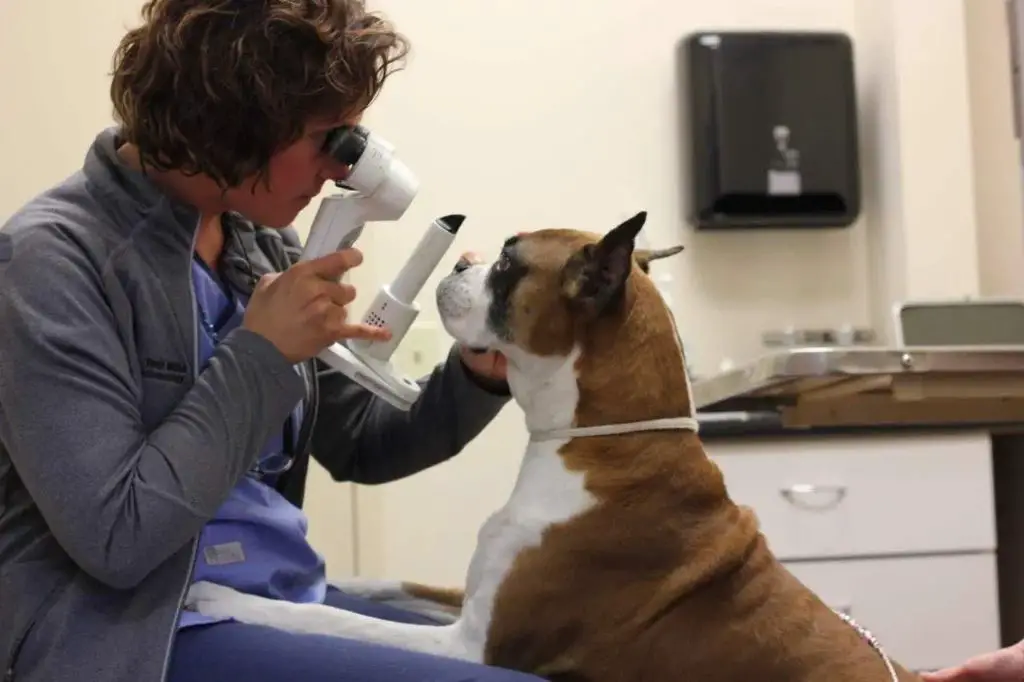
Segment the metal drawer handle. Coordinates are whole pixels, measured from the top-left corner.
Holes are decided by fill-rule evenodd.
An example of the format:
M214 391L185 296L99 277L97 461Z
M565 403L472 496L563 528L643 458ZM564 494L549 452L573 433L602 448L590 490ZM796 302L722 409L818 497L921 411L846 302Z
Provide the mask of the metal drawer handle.
M847 490L846 486L838 485L796 484L780 491L782 496L792 504L810 509L832 509L842 502L846 495ZM825 497L820 503L815 504L811 498Z

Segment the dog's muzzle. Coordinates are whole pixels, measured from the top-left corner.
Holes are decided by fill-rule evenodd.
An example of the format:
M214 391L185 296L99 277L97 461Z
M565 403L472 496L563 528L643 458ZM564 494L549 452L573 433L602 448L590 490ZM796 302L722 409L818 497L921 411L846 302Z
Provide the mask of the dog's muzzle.
M472 263L461 258L452 271L439 282L435 294L437 307L442 324L448 333L461 343L469 345L481 345L486 335L486 312L488 305L488 298L486 292L487 265Z
M441 280L436 292L436 302L440 316L443 320L452 321L465 317L472 309L475 293L465 273L473 266L467 264L463 267L457 266L455 270Z

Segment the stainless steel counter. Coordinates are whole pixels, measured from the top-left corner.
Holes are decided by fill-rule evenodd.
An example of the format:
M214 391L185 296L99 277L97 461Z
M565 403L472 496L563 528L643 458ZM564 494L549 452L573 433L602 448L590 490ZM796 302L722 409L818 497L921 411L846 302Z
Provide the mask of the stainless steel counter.
M861 348L799 348L772 353L735 369L694 382L693 391L697 409L707 420L744 419L743 415L776 413L788 427L801 428L820 426L865 426L891 424L1024 423L1024 347L945 347Z

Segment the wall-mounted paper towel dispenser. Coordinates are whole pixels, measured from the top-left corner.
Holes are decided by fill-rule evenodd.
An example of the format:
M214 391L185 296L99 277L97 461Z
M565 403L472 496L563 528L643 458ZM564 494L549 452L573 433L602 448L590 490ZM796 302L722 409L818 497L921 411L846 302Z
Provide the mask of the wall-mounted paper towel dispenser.
M850 226L861 211L857 110L852 43L847 36L837 33L789 32L704 32L693 33L680 41L678 54L685 119L689 220L699 229L802 228L830 228Z

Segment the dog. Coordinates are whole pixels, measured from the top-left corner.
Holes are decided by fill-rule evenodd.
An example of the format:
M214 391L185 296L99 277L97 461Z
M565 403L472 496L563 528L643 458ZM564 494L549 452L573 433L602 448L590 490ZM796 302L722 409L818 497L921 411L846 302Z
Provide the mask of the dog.
M647 217L642 211L602 235L570 229L548 229L512 236L490 265L461 260L436 288L437 305L444 329L459 342L475 349L498 350L507 357L510 392L523 413L530 438L511 497L481 528L463 591L448 591L421 585L354 581L341 589L437 615L439 625L394 623L319 605L281 603L201 582L191 589L186 604L199 612L296 631L346 637L524 671L557 682L629 682L687 680L706 682L920 682L920 678L892 661L872 635L829 607L774 558L753 511L730 500L721 472L706 455L699 438L685 358L673 316L647 274L652 261L679 253L682 246L653 252L634 247Z

